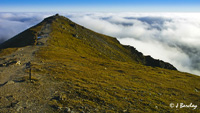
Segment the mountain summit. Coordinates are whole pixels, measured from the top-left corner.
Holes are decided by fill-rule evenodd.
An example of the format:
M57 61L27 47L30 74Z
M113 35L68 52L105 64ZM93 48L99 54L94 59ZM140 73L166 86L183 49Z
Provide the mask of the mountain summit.
M46 18L40 23L26 30L0 45L1 50L0 53L0 112L176 112L177 109L170 107L170 103L176 104L180 102L186 104L191 103L199 105L200 90L199 77L191 74L179 72L174 66L163 61L154 59L150 56L145 56L133 47L120 44L116 38L97 33L73 22L65 17L56 14L56 15ZM189 112L193 110L189 108L190 109L179 109L180 112ZM198 107L195 111L199 111Z
M84 54L90 55L98 57L110 59L120 61L127 61L140 63L148 66L157 67L174 70L177 70L174 66L168 63L158 60L153 59L151 56L145 56L140 52L137 51L134 47L121 45L118 41L117 39L97 33L94 32L81 26L76 24L65 17L57 15L53 16L52 16L45 19L39 24L23 32L9 40L0 45L0 48L21 47L27 46L30 45L34 45L38 46L45 43L40 42L41 38L46 37L47 37L49 32L51 32L51 28L50 28L52 25L57 27L58 32L58 36L56 36L45 40L52 41L54 42L50 44L52 45L61 47L72 48L84 52ZM41 29L40 26L44 26Z

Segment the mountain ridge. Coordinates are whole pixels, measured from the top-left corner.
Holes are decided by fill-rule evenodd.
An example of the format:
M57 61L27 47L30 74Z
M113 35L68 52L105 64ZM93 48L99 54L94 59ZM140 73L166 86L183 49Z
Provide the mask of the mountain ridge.
M122 45L114 38L94 32L72 22L68 19L59 15L55 15L46 19L37 25L29 29L35 33L33 36L34 43L30 43L25 46L21 46L3 49L0 52L0 112L51 112L55 113L62 112L121 112L129 113L138 112L199 112L200 110L198 107L196 109L190 108L174 108L170 107L170 103L179 104L179 103L199 105L200 93L199 95L200 87L200 77L187 73L179 72L179 71L144 65L144 58L151 61L151 57L145 57L131 46L126 46ZM137 56L142 56L141 58Z
M81 38L79 34L78 34L82 29L84 33L85 32L88 32L83 29L90 30L82 26L78 25L74 23L70 20L57 14L56 15L46 18L40 23L37 25L21 33L7 41L0 45L0 48L21 47L31 45L37 45L37 41L39 36L40 38L42 34L43 33L33 29L37 26L38 26L46 24L51 24L57 20L59 18L61 18L65 20L70 26L76 28L74 29L81 30L76 33L74 33L70 34L74 37L82 39ZM105 43L100 45L98 44L91 44L89 45L94 47L99 45L99 48L97 48L101 52L102 52L103 54L104 50L100 49L101 47L108 46L115 49L116 50L118 50L114 53L117 56L121 56L116 54L124 51L126 51L127 52L122 54L127 54L127 56L130 56L135 61L143 64L149 66L164 68L173 70L177 70L174 66L161 60L156 60L154 59L150 56L145 56L140 52L137 51L134 47L122 45L120 43L116 38L113 38L111 43L106 42L107 39L102 39L97 36L95 37L86 38L83 40L86 40L87 39L92 41L96 39L96 43ZM117 58L117 60L120 60L124 58L122 56L121 58ZM117 43L118 45L111 45L114 44L112 43ZM120 45L122 47L116 47ZM90 31L94 33L96 32ZM111 57L115 58L113 56L113 55ZM104 54L107 55L107 54L108 53ZM63 27L62 24L61 26ZM112 38L111 36L110 39ZM89 33L88 35L90 35Z

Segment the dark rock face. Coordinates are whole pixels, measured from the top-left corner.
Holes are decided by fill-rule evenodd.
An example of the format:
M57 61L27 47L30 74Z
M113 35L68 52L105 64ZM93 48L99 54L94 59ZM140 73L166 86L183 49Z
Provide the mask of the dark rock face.
M135 60L136 61L143 64L147 66L158 67L166 69L175 70L177 70L174 66L169 63L165 62L164 61L155 59L150 56L144 56L141 52L137 51L134 47L130 46L123 46L130 51L132 55L132 56Z
M145 65L154 67L158 67L172 70L177 70L174 66L169 63L159 60L154 59L150 56L145 56Z

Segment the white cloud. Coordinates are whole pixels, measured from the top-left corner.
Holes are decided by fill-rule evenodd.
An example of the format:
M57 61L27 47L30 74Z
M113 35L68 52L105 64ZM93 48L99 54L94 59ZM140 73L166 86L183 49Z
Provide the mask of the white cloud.
M97 32L116 37L120 40L120 42L127 45L131 45L146 55L150 55L155 58L163 60L169 62L179 69L180 71L184 71L200 75L200 58L199 59L200 53L200 13L135 13L130 12L126 13L61 13L68 17L75 22ZM0 41L2 37L8 38L25 29L37 23L44 18L52 14L42 13L0 13Z

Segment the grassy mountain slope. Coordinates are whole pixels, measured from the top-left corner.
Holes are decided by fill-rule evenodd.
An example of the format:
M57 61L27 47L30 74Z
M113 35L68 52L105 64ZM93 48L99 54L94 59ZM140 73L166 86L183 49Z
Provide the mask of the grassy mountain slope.
M34 98L34 101L38 101L42 105L46 103L42 112L48 111L53 112L103 112L182 112L200 112L199 108L194 110L191 108L181 108L183 109L170 108L169 103L179 103L200 105L200 83L199 85L200 77L191 74L179 72L171 65L162 61L155 60L148 56L144 56L132 47L122 45L114 38L100 34L94 32L76 24L64 17L56 15L48 18L38 25L32 28L35 32L36 39L34 43L32 47L39 47L38 51L34 52L34 60L31 60L32 66L32 75L35 79L36 84L32 84L31 87L37 87L37 91L41 91L37 96L33 91L30 97ZM46 42L36 38L45 34L40 31L46 24L50 24L50 33ZM49 90L48 95L42 92L43 89ZM10 54L2 50L2 56ZM42 95L46 95L46 99L38 98ZM13 48L10 50L12 51L19 52ZM32 109L38 106L33 104ZM30 84L22 81L22 84ZM27 107L22 110L31 109ZM12 109L18 109L16 108L11 106Z

